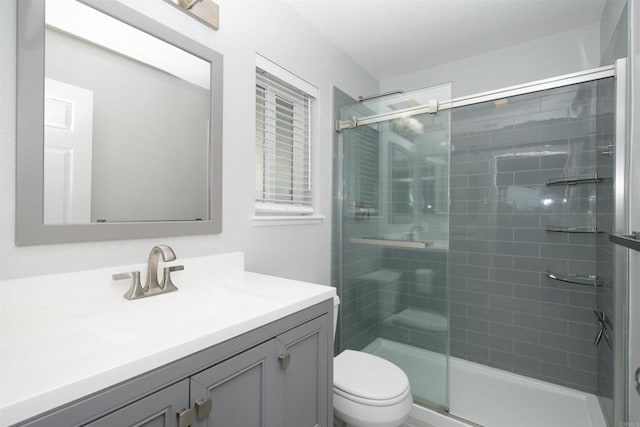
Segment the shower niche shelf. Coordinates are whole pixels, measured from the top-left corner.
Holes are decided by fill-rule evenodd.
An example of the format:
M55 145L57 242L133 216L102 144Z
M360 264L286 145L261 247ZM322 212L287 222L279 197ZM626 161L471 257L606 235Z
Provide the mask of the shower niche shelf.
M569 176L553 178L549 178L546 184L547 186L560 185L573 185L591 183L597 183L603 181L603 177L599 177L597 173L592 174L575 176Z
M563 275L557 274L547 270L545 276L553 280L568 283L590 286L599 286L599 282L596 276L592 275L585 276L581 276L572 274Z
M591 227L589 226L577 227L579 226L573 226L567 227L565 226L547 225L545 230L550 232L571 233L588 233L595 234L598 232L595 226Z

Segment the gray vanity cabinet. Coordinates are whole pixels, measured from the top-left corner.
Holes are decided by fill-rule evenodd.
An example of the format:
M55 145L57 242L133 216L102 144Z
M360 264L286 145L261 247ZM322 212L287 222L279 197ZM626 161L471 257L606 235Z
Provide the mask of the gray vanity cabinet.
M148 427L177 427L177 421L176 413L183 408L188 407L189 403L188 399L189 395L189 384L188 380L184 380L166 388L86 425L89 427L102 427L125 426Z
M276 341L280 373L279 377L282 390L280 394L283 398L284 412L284 420L278 425L285 427L302 427L329 426L327 411L327 388L329 387L327 373L329 361L326 356L328 349L327 334L332 334L327 329L327 323L324 318L318 318L289 331L277 337Z
M303 427L328 426L327 419L328 358L327 319L326 315L301 325L239 355L191 377L191 398L193 407L198 400L211 402L211 409L207 416L197 420L196 427Z
M275 340L271 340L191 377L191 399L195 406L196 401L210 401L210 411L206 414L196 414L197 420L195 426L200 427L208 426L243 427L260 427L275 426L274 422L278 411L278 397L272 387L275 380L276 370Z
M330 427L332 418L332 364L332 300L328 300L303 310L129 380L12 427L186 427Z

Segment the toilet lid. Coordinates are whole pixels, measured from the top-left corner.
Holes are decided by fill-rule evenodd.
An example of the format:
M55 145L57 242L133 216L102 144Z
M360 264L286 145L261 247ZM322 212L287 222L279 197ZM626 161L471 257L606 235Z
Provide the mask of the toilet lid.
M342 391L351 395L371 400L388 400L396 398L406 392L409 387L409 382L405 373L398 367L392 363L375 355L356 351L346 350L334 358L334 388Z

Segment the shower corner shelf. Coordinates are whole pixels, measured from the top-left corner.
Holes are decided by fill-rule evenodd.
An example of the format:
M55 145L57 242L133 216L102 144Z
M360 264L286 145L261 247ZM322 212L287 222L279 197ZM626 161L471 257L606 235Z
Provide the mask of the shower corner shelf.
M546 185L550 186L555 185L573 185L589 183L597 183L603 181L603 178L599 177L596 173L588 175L568 176L553 178L548 178Z
M557 274L547 270L545 276L553 280L574 284L590 286L600 286L600 283L597 277L593 275L586 276L582 276L571 274L563 275Z
M573 233L589 233L594 234L598 233L596 227L592 227L586 226L580 227L574 226L568 227L551 225L547 225L545 230L550 232Z

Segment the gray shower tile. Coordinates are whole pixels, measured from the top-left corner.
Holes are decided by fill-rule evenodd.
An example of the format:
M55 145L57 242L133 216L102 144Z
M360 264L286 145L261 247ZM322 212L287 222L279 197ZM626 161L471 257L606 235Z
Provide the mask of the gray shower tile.
M540 130L537 128L526 128L524 129L520 129L509 131L494 132L491 136L491 146L494 147L509 145L519 144L538 141L540 140ZM506 171L505 169L499 169L501 171ZM519 169L511 169L515 171Z
M538 273L540 272L544 272L548 270L559 273L567 271L568 267L568 262L567 260L551 258L525 257L514 257L514 269Z
M540 251L538 244L531 243L509 242L493 242L495 253L500 254L512 255L521 256L538 256Z
M514 266L514 258L513 256L505 255L494 255L493 260L494 264L493 265L498 268L513 268Z
M489 304L489 296L485 294L474 292L465 291L459 290L451 290L451 300L457 302L472 305L482 306L487 307Z
M550 175L562 175L563 172L561 168L557 170L528 171L526 172L515 172L514 177L514 185L539 185L547 180Z
M540 166L540 158L537 156L533 157L519 157L503 158L499 158L496 163L497 172L519 172L525 171L538 170Z
M460 265L451 270L453 275L460 276L468 278L481 279L487 280L489 277L489 270L487 267L475 266L464 266Z
M567 295L567 291L560 289L543 288L535 286L516 286L514 293L516 297L535 300L543 302L548 302L560 304L566 304L568 299Z
M561 304L557 304L545 302L541 302L540 307L540 315L553 318L557 318L572 321L588 323L592 321L594 315L592 309L577 307Z
M467 289L471 291L483 293L490 295L495 295L512 296L514 292L514 284L510 283L498 282L491 280L484 280L469 278L467 281Z
M495 349L510 352L513 350L513 340L495 335L496 334L488 334L469 331L467 338L468 343L482 346L487 347L491 349Z
M486 266L490 265L491 262L493 257L489 254L477 253L470 253L469 251L467 260L469 265L480 266Z
M588 340L594 340L599 330L595 322L595 313L594 315L594 322L590 323L572 322L571 320L569 323L569 331L568 335L572 337L577 338Z
M502 241L513 241L514 239L514 229L509 227L497 227L495 230L495 240Z
M539 308L539 303L535 301L512 297L507 296L491 295L489 301L489 307L507 310L511 310L517 313L538 314Z
M568 330L568 322L563 319L548 318L529 314L516 312L514 315L514 325L558 334L567 334Z
M552 258L562 258L578 260L582 260L595 261L595 250L594 246L578 245L550 244L542 243L540 249L545 256Z
M490 332L492 335L506 338L513 340L517 340L534 344L539 344L539 332L531 329L518 327L519 326L508 325L500 323L490 322Z
M472 331L487 333L489 332L489 322L485 320L473 319L466 317L459 316L455 315L450 316L451 327L457 327Z
M518 270L502 269L492 268L490 271L490 279L501 282L507 282L516 284L520 284L539 285L539 276L537 272L534 272ZM516 290L517 288L520 286L516 286Z
M513 172L509 172L503 173L500 172L496 174L496 185L499 186L504 186L513 185L514 183L515 175Z
M493 184L493 175L489 174L467 174L468 183L468 187L470 188L487 187L491 187Z
M570 383L582 386L590 390L595 390L596 384L596 379L592 372L589 372L571 368L564 366L545 362L541 362L540 369L541 374L551 377L560 379Z
M511 324L513 320L513 312L507 310L503 310L492 308L482 307L469 305L467 311L467 315L471 318L486 320L493 322L498 322L506 324Z
M450 188L466 188L467 186L467 176L463 175L459 175L455 176L451 176L450 179Z
M514 231L514 239L518 241L527 242L539 242L552 243L565 244L569 241L566 233L550 232L544 229L532 228L516 228Z
M495 215L496 221L496 225L503 227L526 228L536 228L539 226L540 216L536 214L520 213L518 214L499 214Z
M460 251L465 251L469 253L489 253L489 241L477 240L463 240L451 239L449 244L451 250Z
M578 120L572 119L567 123L559 124L540 128L541 139L542 141L562 139L565 138L570 138L570 144L578 138L584 136L594 134L596 130L596 121L592 119L584 120Z
M564 153L560 154L553 154L542 156L541 161L541 165L542 169L563 169L568 164L569 158L568 153ZM564 141L565 145L567 142L565 139Z
M483 134L481 135L459 136L455 136L451 138L452 150L464 150L483 147L487 147L491 145L491 136L488 134Z
M554 334L545 332L540 332L540 344L544 346L548 346L553 348L560 349L583 354L593 354L594 350L592 341L563 335Z
M573 306L579 307L590 308L594 308L596 304L596 296L594 291L588 292L568 291L568 303Z
M569 260L569 265L568 272L572 274L583 275L596 275L596 266L593 262L589 261L585 261Z
M512 367L518 367L518 368L526 371L539 372L539 361L536 359L521 355L492 349L489 356L490 361L494 362L501 365Z
M557 364L566 365L568 360L568 352L566 351L520 341L514 341L514 353Z
M597 372L597 361L596 357L575 353L568 353L568 363L569 367L585 371L593 372Z

